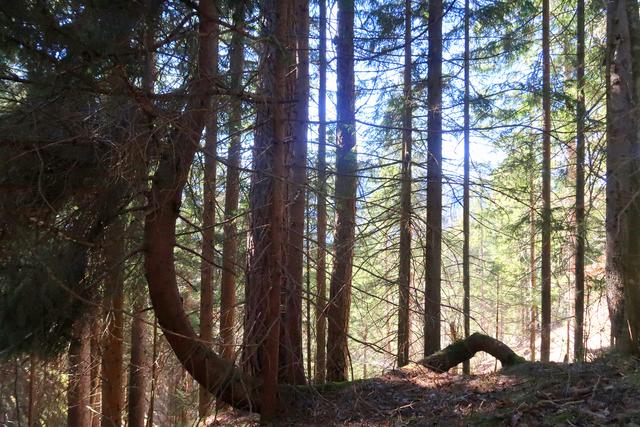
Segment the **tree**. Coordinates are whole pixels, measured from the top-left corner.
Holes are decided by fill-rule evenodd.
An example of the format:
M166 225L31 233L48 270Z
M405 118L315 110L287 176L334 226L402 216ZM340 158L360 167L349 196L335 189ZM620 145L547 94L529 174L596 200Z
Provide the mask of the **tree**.
M154 312L169 344L185 369L202 385L206 385L211 392L224 401L238 408L261 408L256 381L241 374L231 363L200 343L182 306L176 279L175 259L173 251L176 243L176 221L188 173L198 145L198 139L204 129L211 93L214 42L208 37L216 25L213 1L204 1L199 4L198 14L199 22L197 76L191 80L187 91L192 94L181 116L170 146L166 147L156 169L149 197L152 208L146 215L144 232L145 250L145 271Z
M357 156L355 150L355 91L353 35L354 31L354 0L338 0L338 33L336 41L337 49L337 105L336 166L335 201L336 205L335 252L333 271L330 284L330 298L328 306L327 375L328 381L346 381L348 373L348 333L351 296L353 257L355 238L355 219L357 176Z
M316 264L316 281L317 285L315 307L316 354L315 361L315 379L317 383L324 383L326 376L326 331L327 327L326 316L327 305L326 296L326 240L327 218L326 196L327 192L326 179L326 91L327 51L326 47L327 29L327 7L326 0L319 0L319 82L318 105L319 124L318 133L317 176L317 241Z
M584 133L586 108L585 103L585 9L584 0L577 0L577 56L576 63L577 77L576 128L576 155L575 210L576 233L575 248L575 301L574 360L579 361L584 360L585 353L584 344L584 303L585 297L584 293L585 287L584 281L585 245L586 232L585 219L585 198L584 194L585 180L584 174L585 152L585 137Z
M463 214L463 307L464 336L466 340L470 335L470 254L469 250L470 228L469 220L470 220L470 152L470 111L469 113L470 102L470 12L469 0L465 0L464 17L464 116L464 153ZM470 364L468 360L463 363L463 371L466 375L470 373Z
M434 0L429 2L428 16L428 45L429 51L427 85L428 130L427 141L428 148L427 171L427 224L425 267L425 310L424 333L424 354L427 356L440 350L441 342L441 252L442 230L442 31L443 9L441 0Z
M543 201L542 214L542 230L541 267L541 345L540 354L542 362L549 361L551 337L551 207L551 86L550 63L550 13L549 0L543 0L542 48L543 64L543 122L542 143L543 155L542 178L542 197Z
M292 139L290 149L290 168L288 184L287 253L286 259L285 296L282 325L280 360L281 378L288 384L304 384L305 380L302 350L302 294L305 222L307 172L307 138L309 99L309 0L295 0L294 24L297 61L293 97L294 104Z
M102 403L101 410L102 414L101 427L107 427L121 425L124 400L123 358L124 354L123 342L124 326L124 272L123 263L125 259L125 228L124 218L117 218L109 228L105 239L104 254L106 268L104 308L105 334L102 347Z
M238 247L237 222L240 188L240 177L242 113L242 102L240 96L232 96L230 100L229 133L229 140L225 194L224 221L223 232L224 236L222 254L220 335L221 341L221 355L231 361L234 355L234 338ZM238 1L234 3L233 18L234 31L232 35L230 53L230 87L232 93L237 94L241 93L243 82L244 56L244 23L246 6L244 1Z
M200 339L212 345L213 331L214 287L215 223L216 197L216 187L218 115L216 101L212 99L208 113L207 122L205 126L205 141L203 153L204 161L202 216L202 241L200 271ZM207 36L212 39L212 78L215 82L218 72L218 26L215 24ZM205 385L199 389L199 397L198 410L200 418L205 418L211 405L211 396ZM213 19L217 19L218 13L217 6L212 7Z
M90 373L90 346L89 348L90 324L83 318L79 318L73 328L73 334L68 353L68 360L69 378L67 396L68 405L67 422L68 427L82 427L90 424L91 415L89 411L89 399L91 382Z
M409 361L410 327L410 291L411 269L411 162L412 143L411 68L412 63L411 54L411 27L412 15L411 0L405 0L404 62L403 103L402 159L402 178L400 204L400 248L399 275L398 279L399 291L398 338L397 363L399 367L406 365Z
M634 176L637 172L638 164L634 157L638 151L638 117L634 107L640 99L640 85L637 80L640 75L640 41L637 36L639 22L637 2L632 0L616 0L608 3L607 12L607 83L607 214L606 219L607 241L607 295L610 315L612 344L621 351L639 353L638 334L639 326L637 310L629 308L638 306L638 285L640 276L637 264L639 257L639 244L633 230L637 230L639 213L637 195L638 181Z

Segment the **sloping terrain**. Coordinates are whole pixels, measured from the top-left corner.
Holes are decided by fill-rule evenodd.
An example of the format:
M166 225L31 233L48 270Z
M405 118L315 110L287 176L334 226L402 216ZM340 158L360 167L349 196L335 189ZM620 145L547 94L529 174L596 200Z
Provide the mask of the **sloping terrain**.
M497 373L467 376L455 374L436 374L416 365L379 377L347 384L331 385L305 403L303 408L293 408L279 424L284 425L319 426L333 425L344 426L582 426L608 425L640 426L640 361L633 359L607 356L586 364L526 363ZM220 415L211 425L254 425L258 418L236 414Z

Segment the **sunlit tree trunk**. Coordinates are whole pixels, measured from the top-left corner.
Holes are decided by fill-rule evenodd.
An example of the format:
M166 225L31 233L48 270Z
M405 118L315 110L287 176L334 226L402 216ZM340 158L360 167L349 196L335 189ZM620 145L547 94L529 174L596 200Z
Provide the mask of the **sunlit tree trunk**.
M427 173L427 227L425 267L426 271L425 298L424 341L424 351L425 357L441 349L441 263L442 215L442 40L442 31L443 9L441 0L431 0L429 4L428 33L428 45L429 49L427 82L428 126L427 144L428 148Z
M294 0L294 23L297 60L293 98L294 105L293 118L293 137L291 143L291 163L288 184L288 206L285 286L283 303L284 307L281 331L280 375L283 382L294 384L304 384L305 380L302 347L302 294L304 243L304 226L307 177L307 141L309 90L309 0Z
M640 100L640 22L637 0L613 0L608 3L607 15L608 35L608 47L607 138L607 291L612 330L612 342L618 350L640 354L640 316L636 308L640 302L640 240L637 236L637 231L640 226L640 201L638 197L640 186L638 156L640 152L640 121L637 111Z
M623 351L628 351L630 344L629 331L625 324L624 271L625 241L629 219L623 212L628 202L630 189L628 180L629 168L629 154L634 131L630 114L633 109L632 98L632 76L631 51L628 24L625 7L625 0L613 0L608 3L607 14L608 63L607 112L607 212L606 220L607 240L606 278L607 286L607 295L611 324L612 345Z
M584 93L585 79L584 73L585 69L585 0L577 0L577 62L576 66L577 76L576 130L576 182L575 223L576 227L575 237L574 271L575 301L574 308L575 318L574 341L574 360L579 361L584 361L584 266L586 229L585 224L584 175L585 149L585 136L584 131L586 110Z
M412 9L410 0L405 0L404 66L403 97L403 119L402 148L401 152L402 158L400 209L400 228L399 269L398 281L399 291L398 338L397 363L399 367L406 365L409 361L410 331L410 288L411 266L411 179L412 136L411 71L412 66L411 49L411 31Z
M470 142L470 44L470 9L469 0L465 0L464 31L465 31L464 46L464 166L463 211L463 304L464 339L470 337L470 253L469 249L470 231ZM470 374L470 361L466 359L463 363L463 374Z
M110 226L105 236L104 251L105 267L107 271L105 279L104 317L105 325L105 334L102 345L102 390L101 423L102 427L121 426L124 400L123 363L124 350L123 343L123 336L124 316L123 312L124 290L124 270L123 266L125 253L125 225L124 218L117 218Z
M535 181L532 173L529 182L529 271L530 277L529 282L530 286L529 295L531 303L530 310L529 339L530 359L533 363L536 359L537 323L538 323L537 284L536 242L536 237L535 192ZM532 149L531 164L534 164L535 156Z
M315 378L316 383L324 383L326 376L326 310L327 306L326 295L326 234L327 222L326 193L327 189L326 182L326 71L327 67L326 52L327 22L327 10L326 0L319 0L319 79L318 112L319 117L317 167L317 247L316 260L316 299L315 303L316 341Z
M355 240L355 214L357 179L357 157L355 149L355 99L354 54L353 38L354 30L354 0L338 0L338 34L336 39L337 51L337 107L336 170L335 197L336 211L335 256L330 286L330 298L328 306L327 377L328 381L346 381L348 372L348 349L347 344L351 298L352 271Z
M549 0L543 0L543 16L542 45L543 67L543 122L542 145L543 156L542 179L542 198L543 202L542 217L541 277L541 346L540 353L542 361L549 361L551 338L551 95L550 64L550 11Z

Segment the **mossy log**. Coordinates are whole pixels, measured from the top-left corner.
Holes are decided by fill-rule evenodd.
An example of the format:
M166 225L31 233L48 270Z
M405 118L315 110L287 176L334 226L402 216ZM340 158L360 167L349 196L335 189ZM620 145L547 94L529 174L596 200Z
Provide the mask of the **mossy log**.
M510 366L526 362L524 358L518 355L509 347L505 344L487 335L478 333L474 333L467 338L453 343L442 350L431 355L417 362L419 364L433 371L441 373L445 372L459 364L472 358L477 352L482 351L488 353L499 360L503 367Z

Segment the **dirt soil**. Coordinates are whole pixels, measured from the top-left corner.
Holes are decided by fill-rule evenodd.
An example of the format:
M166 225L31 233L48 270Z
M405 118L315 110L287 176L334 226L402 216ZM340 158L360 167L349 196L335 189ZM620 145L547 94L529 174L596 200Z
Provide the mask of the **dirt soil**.
M293 408L276 424L287 426L517 426L592 426L607 425L640 427L640 361L608 355L587 364L527 363L491 374L465 376L457 374L437 374L415 365L375 378L348 383L330 385L310 399L306 399L300 408ZM209 425L257 425L257 416L235 413L220 415Z

